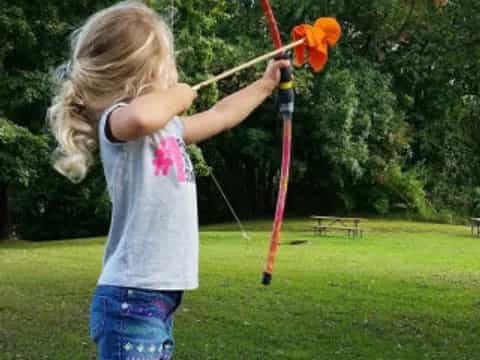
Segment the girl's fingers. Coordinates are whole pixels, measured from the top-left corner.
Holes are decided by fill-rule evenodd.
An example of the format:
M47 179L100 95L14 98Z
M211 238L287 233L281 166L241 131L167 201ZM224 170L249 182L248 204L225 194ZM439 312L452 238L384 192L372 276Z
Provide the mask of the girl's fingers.
M280 82L281 76L280 72L282 68L287 68L291 66L291 64L290 60L286 59L278 60L273 60L273 59L268 62L267 68L264 74L264 78L273 81L277 86Z
M291 64L290 60L279 60L275 62L275 66L279 68L283 68L291 66Z

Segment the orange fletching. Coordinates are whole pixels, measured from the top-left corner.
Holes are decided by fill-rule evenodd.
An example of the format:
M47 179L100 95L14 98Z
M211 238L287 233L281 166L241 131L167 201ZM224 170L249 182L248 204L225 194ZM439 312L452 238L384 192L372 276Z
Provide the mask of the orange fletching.
M305 64L307 58L314 71L318 72L322 70L328 61L328 48L336 45L341 36L341 28L338 22L332 18L318 18L313 26L307 24L296 26L292 31L292 36L295 41L302 39L305 39L305 43L295 48L295 63L299 66ZM306 53L308 50L308 56Z

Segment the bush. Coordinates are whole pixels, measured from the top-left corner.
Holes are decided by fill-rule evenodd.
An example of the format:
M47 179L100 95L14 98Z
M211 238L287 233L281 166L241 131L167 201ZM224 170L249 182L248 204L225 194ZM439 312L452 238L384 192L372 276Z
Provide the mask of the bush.
M381 215L385 215L389 213L390 209L390 202L388 198L384 197L383 197L376 200L373 205L377 213Z
M403 171L399 165L395 165L388 168L385 176L383 185L391 200L396 203L404 204L407 210L415 213L420 216L425 217L432 213L433 210L427 199L427 195L425 189L425 183L421 178L422 169L418 167Z
M15 225L15 231L18 237L34 241L86 237L97 235L104 235L108 230L111 205L105 182L98 164L82 184L76 185L71 183L61 175L56 173L47 161L41 167L42 175L28 186L16 185L11 195L12 211L12 220Z

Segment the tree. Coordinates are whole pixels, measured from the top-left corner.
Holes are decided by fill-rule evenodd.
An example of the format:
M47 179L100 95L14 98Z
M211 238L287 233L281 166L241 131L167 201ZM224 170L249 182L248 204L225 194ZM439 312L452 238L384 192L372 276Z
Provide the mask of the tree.
M298 101L294 122L292 175L287 212L301 214L313 212L377 212L406 211L423 215L444 209L466 213L478 208L480 170L478 140L480 41L477 29L480 19L480 2L473 0L382 0L364 1L342 0L301 0L290 2L272 1L285 40L294 25L313 22L317 16L336 16L342 24L343 36L337 49L332 51L328 68L316 76L306 69L296 70ZM50 101L49 73L66 59L69 34L91 14L114 2L95 0L42 2L19 0L2 4L0 19L0 81L0 147L0 228L5 232L7 212L22 237L38 238L77 237L106 231L110 206L100 165L96 164L85 183L73 185L52 170L49 158L54 143L45 126L45 113ZM174 28L178 61L182 81L193 84L271 49L269 35L259 5L254 1L182 0L166 0L147 0L148 4L164 15ZM206 174L213 170L241 217L257 217L271 214L274 209L280 167L281 123L276 113L276 99L272 96L241 126L201 145L207 164L198 148L191 149L199 173ZM203 90L192 111L201 111L214 104L220 97L233 92L261 76L264 66L257 66ZM201 222L231 219L210 178L198 178Z

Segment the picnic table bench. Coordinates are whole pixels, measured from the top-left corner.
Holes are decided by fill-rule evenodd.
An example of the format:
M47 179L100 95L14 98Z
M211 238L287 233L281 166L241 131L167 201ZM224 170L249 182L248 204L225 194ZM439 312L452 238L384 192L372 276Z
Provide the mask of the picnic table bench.
M471 230L472 236L477 235L475 236L480 236L480 218L471 218ZM476 232L475 234L475 230L476 228Z
M362 219L358 218L351 218L328 216L319 216L313 215L309 218L316 220L317 224L314 225L313 228L314 235L322 235L327 232L331 230L345 231L348 235L354 237L359 236L363 236L363 231L359 225Z

